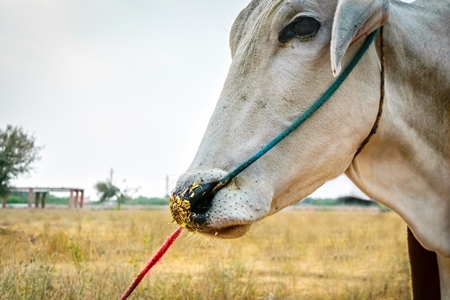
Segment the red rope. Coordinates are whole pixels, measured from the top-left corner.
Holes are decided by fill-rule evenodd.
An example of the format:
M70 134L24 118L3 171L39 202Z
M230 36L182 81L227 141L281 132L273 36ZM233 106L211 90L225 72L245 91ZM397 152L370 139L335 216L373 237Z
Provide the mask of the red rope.
M145 276L154 265L159 262L166 252L180 235L183 228L179 227L168 237L161 247L153 256L149 261L148 259L146 266L139 273L130 285L126 291L120 298L120 300L124 300L127 299L140 283Z

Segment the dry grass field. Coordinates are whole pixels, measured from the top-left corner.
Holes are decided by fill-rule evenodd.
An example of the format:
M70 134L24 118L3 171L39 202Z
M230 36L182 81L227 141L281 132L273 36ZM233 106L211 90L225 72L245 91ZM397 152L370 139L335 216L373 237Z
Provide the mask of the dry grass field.
M406 253L406 229L401 219L393 213L314 211L286 211L273 216L254 226L247 236L237 240L222 241L184 233L166 255L144 280L130 299L409 299L408 265ZM0 299L117 299L151 255L176 227L168 224L171 219L168 211L152 211L148 210L122 211L32 210L8 209L0 212Z

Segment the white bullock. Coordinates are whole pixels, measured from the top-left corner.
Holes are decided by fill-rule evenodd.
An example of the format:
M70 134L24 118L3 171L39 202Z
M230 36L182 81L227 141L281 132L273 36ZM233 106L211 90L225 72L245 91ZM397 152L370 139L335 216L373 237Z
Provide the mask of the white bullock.
M187 172L178 180L173 196L180 203L172 205L174 218L188 229L223 238L232 238L244 235L252 224L307 196L328 180L344 173L366 194L399 214L409 227L409 242L414 298L419 299L450 298L450 2L446 0L418 0L410 4L392 0L253 0L239 15L232 28L230 38L232 63L219 100L196 156ZM386 62L385 103L378 130L360 154L355 155L362 142L370 133L378 112L380 92L380 54L378 37L337 92L304 124L219 191L194 200L185 193L199 190L208 192L223 177L264 146L287 127L327 89L356 53L367 35L383 24ZM173 209L184 202L183 210Z

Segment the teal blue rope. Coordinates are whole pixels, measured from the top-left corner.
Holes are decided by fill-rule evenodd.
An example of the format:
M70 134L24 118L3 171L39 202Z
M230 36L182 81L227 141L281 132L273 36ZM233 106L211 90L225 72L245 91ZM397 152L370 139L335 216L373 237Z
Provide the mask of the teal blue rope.
M252 164L260 158L279 143L302 124L305 121L329 99L345 80L356 65L358 63L373 41L378 31L377 29L367 37L363 44L349 64L329 89L306 111L291 125L259 151L254 155L231 172L224 177L220 181L213 190L216 192L230 182L234 178Z

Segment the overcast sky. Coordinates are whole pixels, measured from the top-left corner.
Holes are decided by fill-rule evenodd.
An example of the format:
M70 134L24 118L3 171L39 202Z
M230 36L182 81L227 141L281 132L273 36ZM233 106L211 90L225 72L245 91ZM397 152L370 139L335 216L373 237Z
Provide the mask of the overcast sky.
M231 25L240 10L246 6L248 0L126 0L82 0L62 1L0 0L0 128L4 129L6 124L19 125L36 137L38 144L44 146L41 160L37 163L35 172L14 182L15 186L85 187L87 195L96 198L93 185L108 176L110 168L114 168L115 183L123 188L122 180L127 179L126 187L141 187L140 195L161 197L165 195L165 176L169 176L170 189L174 186L177 177L186 170L193 158L218 97L230 63L228 36ZM316 192L317 196L325 197L358 193L348 180L341 179Z

